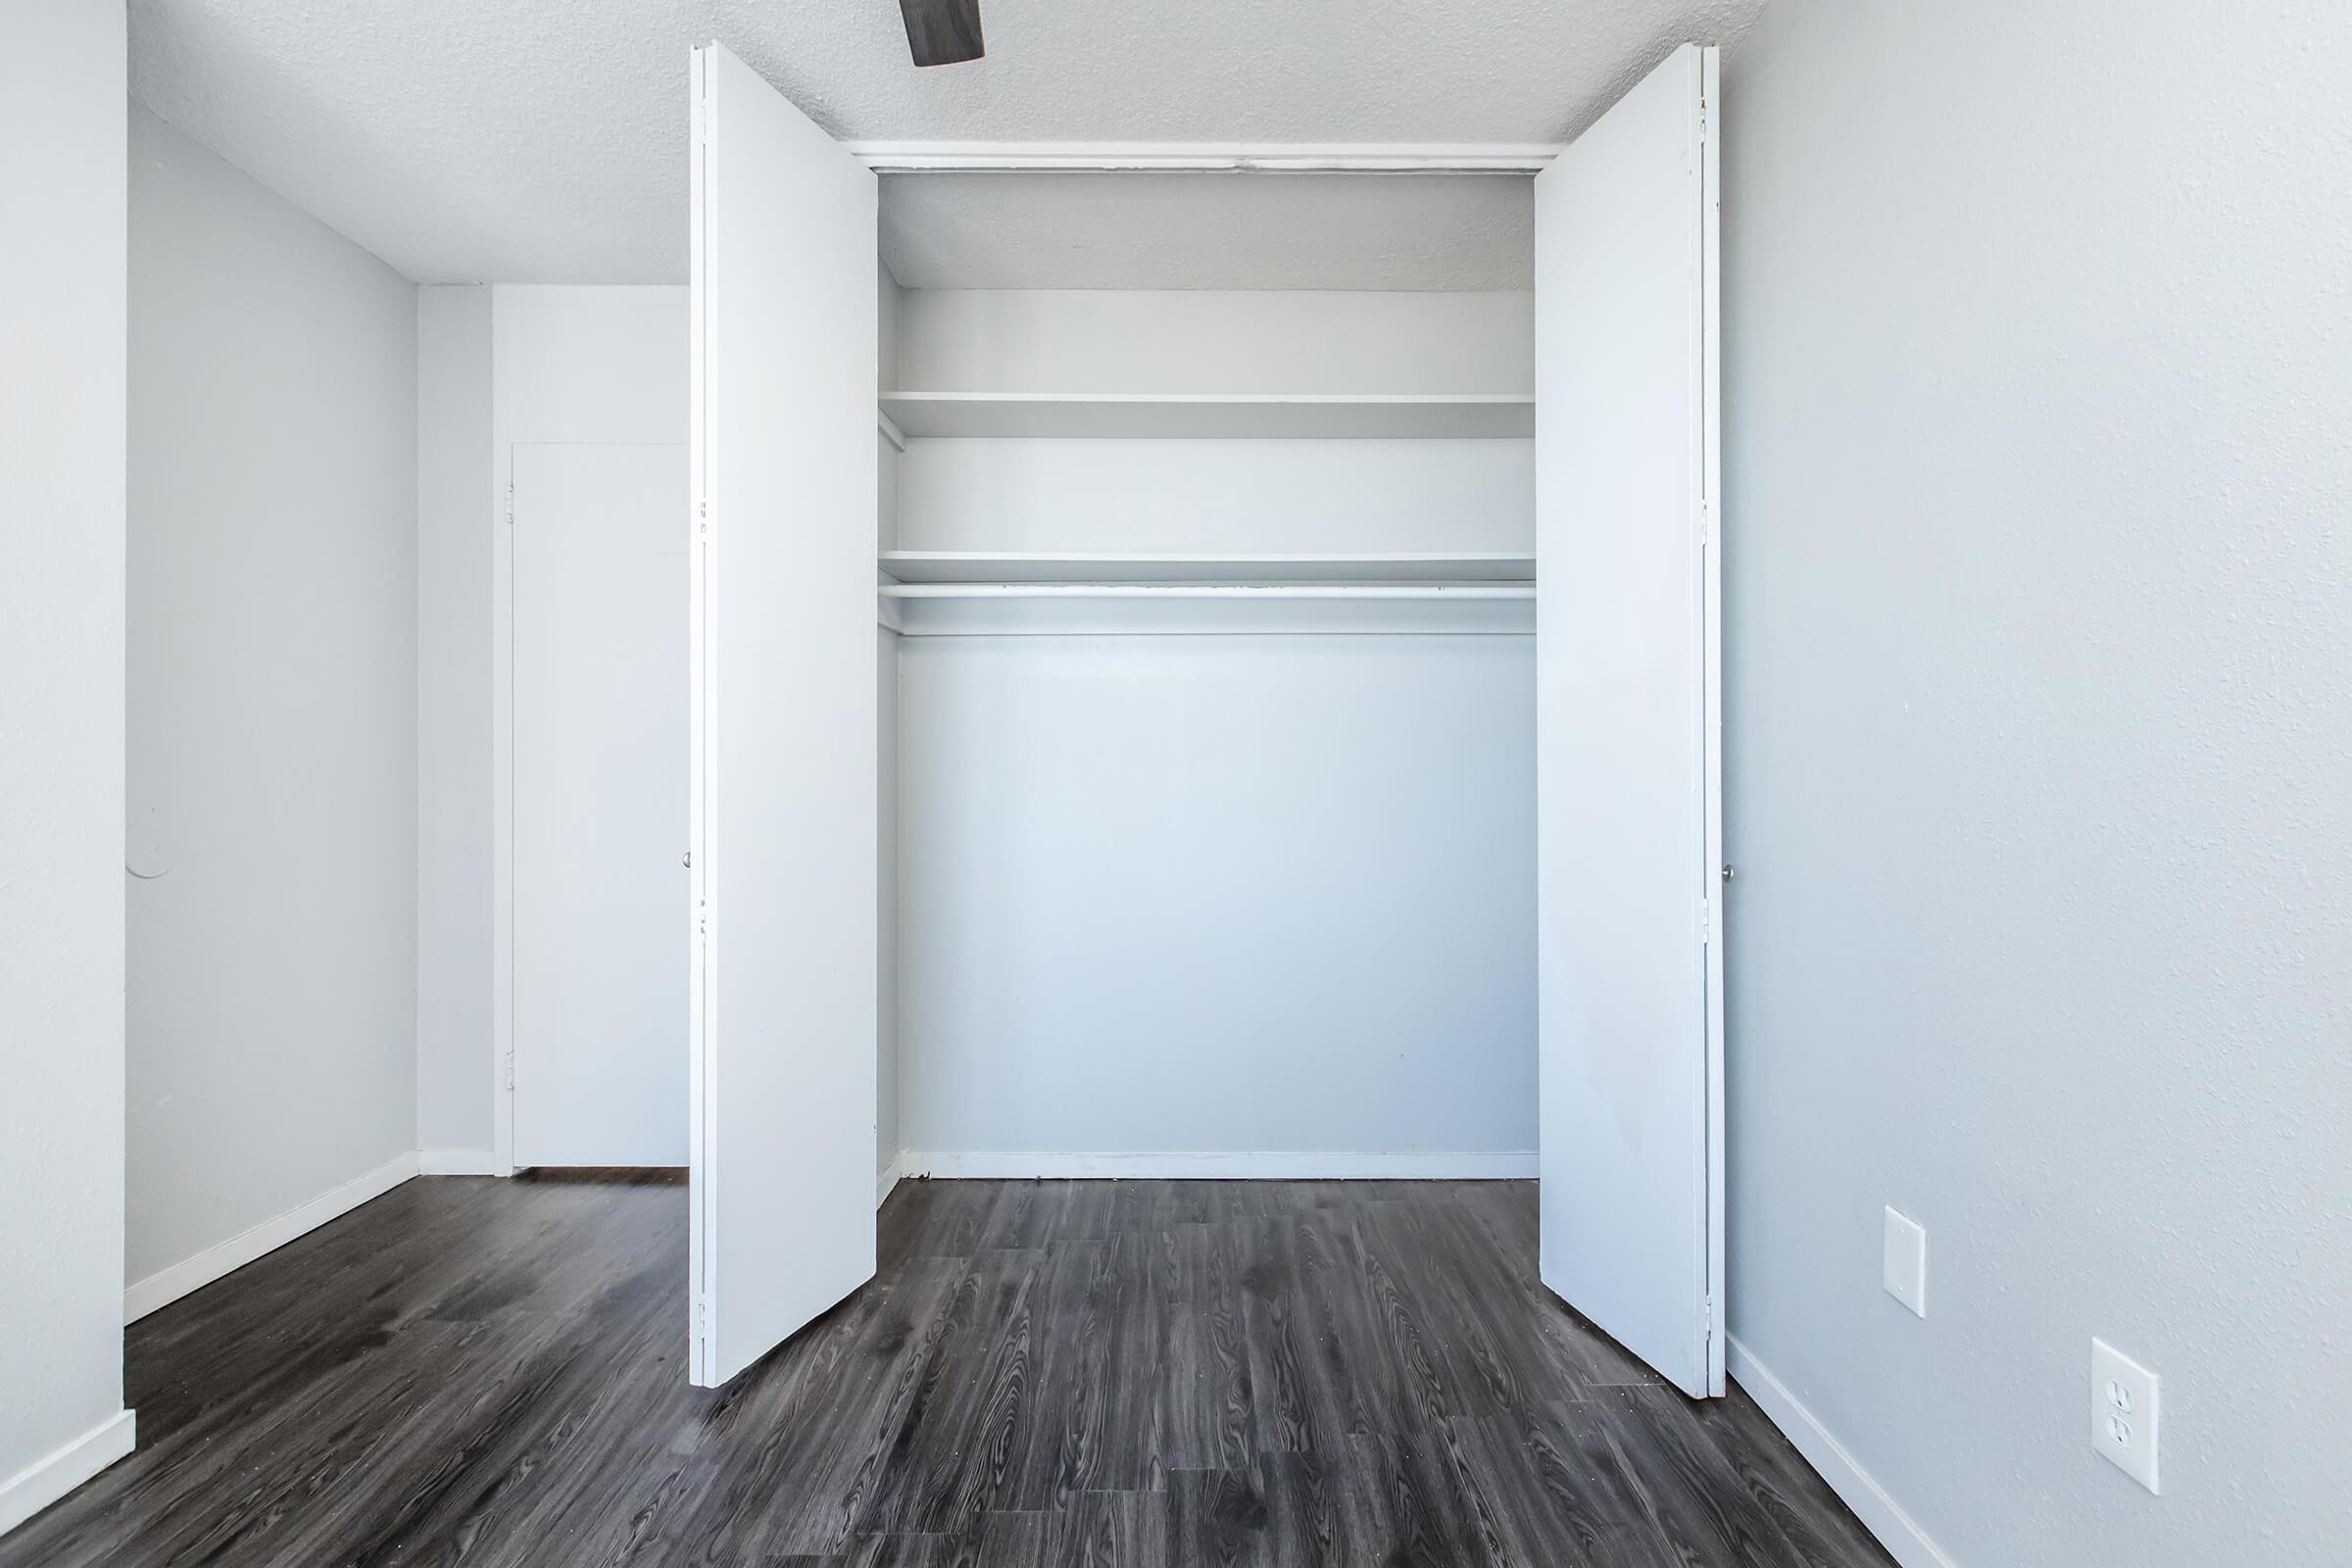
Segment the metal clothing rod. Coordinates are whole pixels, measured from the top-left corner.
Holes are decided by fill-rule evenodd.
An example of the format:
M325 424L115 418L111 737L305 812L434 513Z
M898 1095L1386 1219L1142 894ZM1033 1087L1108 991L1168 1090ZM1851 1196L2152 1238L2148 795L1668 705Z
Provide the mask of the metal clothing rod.
M1464 600L1504 601L1533 599L1535 586L1522 583L1413 584L1066 584L993 583L987 584L879 584L880 596L890 599L965 599L974 598L1108 599L1125 598L1315 600Z

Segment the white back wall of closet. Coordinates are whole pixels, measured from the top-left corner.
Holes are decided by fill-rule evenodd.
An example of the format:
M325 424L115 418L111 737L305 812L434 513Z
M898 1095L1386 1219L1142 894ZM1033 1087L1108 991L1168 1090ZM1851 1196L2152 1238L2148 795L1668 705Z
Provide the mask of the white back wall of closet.
M1137 439L968 438L912 440L896 465L896 532L900 549L1070 552L1232 552L1529 551L1533 536L1533 445L1524 439ZM1532 296L1522 292L1447 293L1007 290L903 290L894 352L898 388L906 391L1200 394L1525 394L1532 391Z
M1150 634L906 638L899 662L900 1120L913 1168L979 1173L1166 1169L1266 1174L1314 1170L1503 1168L1535 1145L1533 667L1529 636ZM897 461L897 542L904 550L1217 554L1529 551L1533 535L1532 444L1523 439L1029 439L914 438ZM1205 394L1526 394L1532 386L1532 312L1525 293L906 291L901 300L895 384L906 392Z
M901 665L902 1128L908 1150L924 1152L1507 1152L1535 1148L1533 643L1524 636L1177 636L906 639Z
M954 290L905 290L896 355L900 388L929 391L1430 394L1523 393L1533 391L1533 295L1525 292Z

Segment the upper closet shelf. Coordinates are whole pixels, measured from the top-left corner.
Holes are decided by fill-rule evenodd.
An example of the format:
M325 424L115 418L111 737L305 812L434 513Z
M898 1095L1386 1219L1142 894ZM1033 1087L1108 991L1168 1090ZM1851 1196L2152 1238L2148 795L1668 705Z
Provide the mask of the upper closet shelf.
M1520 394L1398 395L1273 395L899 392L882 394L879 411L906 437L1430 438L1512 438L1534 434L1534 398Z
M1068 555L1054 553L894 551L879 556L880 571L901 584L989 584L1179 583L1258 584L1465 582L1525 582L1535 576L1535 558L1528 554L1472 553L1294 554L1154 554Z

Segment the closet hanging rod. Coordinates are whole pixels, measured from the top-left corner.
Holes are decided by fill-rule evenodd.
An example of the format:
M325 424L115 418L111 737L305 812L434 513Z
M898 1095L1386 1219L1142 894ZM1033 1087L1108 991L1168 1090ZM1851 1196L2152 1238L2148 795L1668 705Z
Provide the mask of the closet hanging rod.
M1532 600L1536 594L1533 583L1476 583L1280 584L1127 583L888 583L877 586L885 599L1116 599L1121 598L1264 600L1473 600L1495 601Z
M1522 582L1534 579L1537 559L1529 552L1250 553L1100 553L908 551L879 552L877 564L884 577L903 583L1226 584L1265 586L1284 583L1320 584Z

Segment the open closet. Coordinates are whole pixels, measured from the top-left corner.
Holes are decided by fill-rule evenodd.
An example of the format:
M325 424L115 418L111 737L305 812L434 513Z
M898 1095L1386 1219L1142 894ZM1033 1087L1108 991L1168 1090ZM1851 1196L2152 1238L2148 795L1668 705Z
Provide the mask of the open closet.
M1716 627L1713 51L1684 47L1554 161L1485 169L1123 167L1118 158L854 154L716 44L693 63L691 583L692 1377L721 1384L873 1276L878 1177L1541 1175L1544 1283L1690 1393L1723 1389L1720 836ZM1292 203L1423 216L1423 271L1382 276L1344 251L1266 258L1217 238ZM1029 270L988 264L1021 234ZM1091 248L1132 258L1114 287ZM1456 251L1490 259L1430 285ZM1153 256L1151 224L1189 242Z

